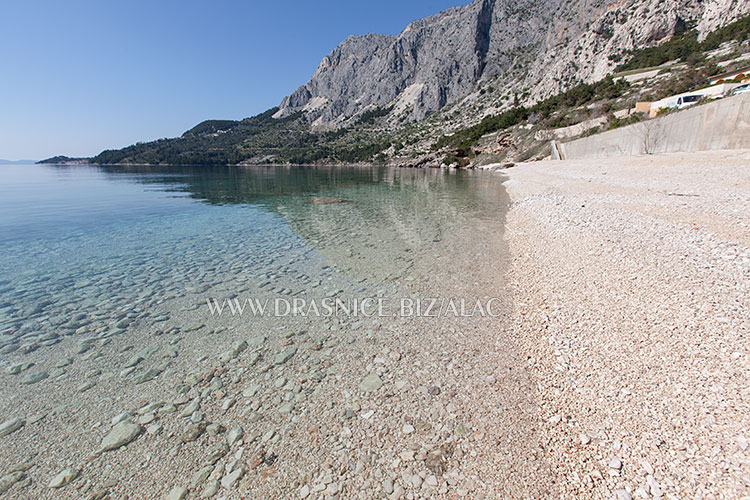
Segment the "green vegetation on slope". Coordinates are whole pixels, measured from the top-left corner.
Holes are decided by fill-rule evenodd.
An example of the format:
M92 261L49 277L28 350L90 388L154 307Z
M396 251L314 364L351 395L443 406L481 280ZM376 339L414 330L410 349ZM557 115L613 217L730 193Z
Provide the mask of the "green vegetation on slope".
M575 107L605 98L615 98L621 96L629 85L624 79L614 81L610 75L601 81L591 84L581 84L566 91L544 100L528 108L523 106L515 107L499 114L486 117L478 124L458 131L450 136L443 136L437 142L434 148L439 149L447 147L467 150L483 136L490 133L506 129L532 118L536 121L548 118L558 110Z
M624 80L610 76L591 84L584 83L530 106L520 106L518 94L504 95L492 105L515 101L511 108L447 135L439 136L446 128L444 124L464 120L472 124L470 117L482 113L483 107L476 102L461 110L448 106L424 120L394 129L387 124L393 108L381 107L368 110L351 120L348 126L328 131L312 131L307 117L299 113L280 119L273 119L278 107L244 120L210 120L200 123L177 138L136 144L120 150L107 150L94 157L91 162L106 164L183 164L204 165L289 163L293 164L383 162L395 160L411 164L420 164L433 160L435 152L442 151L449 163L466 164L483 136L522 124L533 124L535 130L561 128L596 116L611 115L608 127L622 126L637 118L615 119L613 112L631 106L640 87L632 87ZM673 60L685 61L689 68L664 69L672 74L636 97L641 100L654 100L704 85L708 77L721 71L714 58L708 59L706 53L729 41L742 41L750 37L750 15L706 35L706 39L699 42L695 30L681 22L673 38L659 46L635 50L612 57L622 63L616 70L623 72L658 66ZM496 94L496 87L480 88L480 94ZM532 149L526 144L524 150L539 149L541 142L537 140ZM529 94L525 88L522 99ZM436 142L431 138L441 136Z
M541 101L530 107L517 106L498 114L486 117L479 123L440 137L433 147L434 150L450 150L444 161L448 163L461 163L460 158L465 163L472 154L471 148L485 135L504 130L525 122L539 124L547 128L567 127L565 111L593 103L611 101L624 95L631 87L624 78L614 79L611 75L593 84L580 84L566 91ZM684 24L677 24L679 28L671 40L657 46L628 51L625 55L627 61L616 68L618 72L628 71L659 66L669 61L678 60L686 62L691 70L681 72L663 81L653 95L643 95L642 100L655 100L666 96L685 92L708 83L709 77L721 71L715 62L706 60L706 52L716 49L724 42L750 39L750 16L746 16L726 26L709 33L703 41L697 42L697 31ZM614 128L634 122L641 117L630 117L626 119L611 119L609 127Z
M197 125L183 134L183 137L224 132L230 130L240 124L242 122L231 120L206 120Z
M39 164L55 164L78 163L86 163L90 160L88 158L78 157L77 158L64 156L55 156L50 158L44 159L37 162Z
M661 65L669 61L678 60L693 65L702 62L705 58L704 53L717 48L723 43L729 41L742 41L750 38L750 16L746 16L728 25L709 33L703 41L698 42L698 32L691 28L677 33L668 41L657 46L634 50L625 54L627 61L617 67L615 71L625 71L652 67Z
M92 163L107 164L145 164L224 165L247 163L287 163L302 164L331 161L349 163L369 161L391 145L389 139L363 126L354 126L330 132L317 133L310 130L309 124L300 113L280 119L272 118L279 108L274 108L256 116L239 121L223 120L204 121L178 138L136 144L120 150L107 150L92 159ZM376 110L365 118L369 125L382 115L382 111Z

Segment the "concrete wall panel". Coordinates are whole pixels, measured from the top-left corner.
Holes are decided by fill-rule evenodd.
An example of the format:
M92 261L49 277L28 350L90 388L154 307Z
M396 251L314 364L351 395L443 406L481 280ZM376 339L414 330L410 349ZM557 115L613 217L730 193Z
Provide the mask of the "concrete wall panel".
M685 152L724 149L741 149L750 148L750 94L742 94L691 108L672 114L566 143L558 143L557 147L563 159L591 158L676 152Z

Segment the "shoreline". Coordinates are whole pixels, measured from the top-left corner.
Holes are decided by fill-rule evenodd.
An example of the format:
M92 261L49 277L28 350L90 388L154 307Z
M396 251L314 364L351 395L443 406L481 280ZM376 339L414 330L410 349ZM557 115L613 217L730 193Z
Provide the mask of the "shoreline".
M10 498L244 498L356 499L632 498L741 498L747 494L750 365L747 344L750 273L750 150L596 160L537 162L472 176L472 204L454 205L437 197L423 210L387 210L383 226L352 227L358 204L309 205L310 218L291 219L284 256L269 251L257 267L238 274L229 250L227 266L200 272L193 284L167 280L164 301L154 288L133 303L96 314L96 320L46 340L45 348L25 350L41 331L30 331L2 365L3 397L0 488ZM332 296L501 298L503 317L397 317L391 318L213 317L204 299L239 291L251 297L296 297L295 290L317 301ZM101 449L119 424L120 438L110 451ZM200 250L192 249L183 259L191 264ZM316 243L291 245L301 235ZM341 235L328 241L319 234ZM112 285L101 275L101 287Z
M539 434L533 410L538 396L522 365L507 320L511 306L505 283L507 251L503 236L508 200L500 180L486 175L467 175L463 182L440 187L422 181L398 197L390 190L357 190L359 203L285 205L279 227L260 224L261 246L232 218L196 232L213 244L180 246L172 239L157 239L172 260L134 254L114 277L110 271L70 278L88 292L100 295L126 274L133 282L116 301L107 301L87 318L85 300L65 297L78 323L67 323L68 309L35 327L5 332L6 365L0 375L3 387L0 451L6 463L0 474L0 489L10 497L111 499L142 498L282 498L339 499L494 498L501 494L522 498L547 498L551 475L538 450ZM445 317L327 318L210 316L205 297L225 297L234 293L255 297L304 297L321 301L330 296L403 298L436 297L501 298L502 317Z
M750 151L744 150L522 164L504 173L512 204L507 224L515 307L513 325L542 398L539 415L561 498L745 498L750 494L748 434L750 430L750 354L748 347L750 270Z

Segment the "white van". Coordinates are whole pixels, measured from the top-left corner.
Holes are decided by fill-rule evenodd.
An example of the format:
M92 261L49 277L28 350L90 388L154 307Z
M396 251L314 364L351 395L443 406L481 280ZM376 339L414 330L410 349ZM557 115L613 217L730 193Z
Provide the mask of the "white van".
M697 104L704 96L700 94L689 94L685 95L673 96L653 102L650 107L650 117L654 117L658 115L659 111L663 109L682 109Z
M701 100L703 96L699 94L693 95L687 95L678 97L675 107L678 109L682 109L696 104Z

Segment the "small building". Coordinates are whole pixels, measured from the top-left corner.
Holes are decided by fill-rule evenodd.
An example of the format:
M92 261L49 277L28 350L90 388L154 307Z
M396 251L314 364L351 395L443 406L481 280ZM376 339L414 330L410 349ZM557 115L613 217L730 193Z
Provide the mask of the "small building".
M643 101L641 102L637 102L633 111L633 112L638 113L649 113L651 108L652 102L650 101Z
M750 66L746 66L737 70L716 75L709 78L711 85L728 81L743 81L750 78Z

